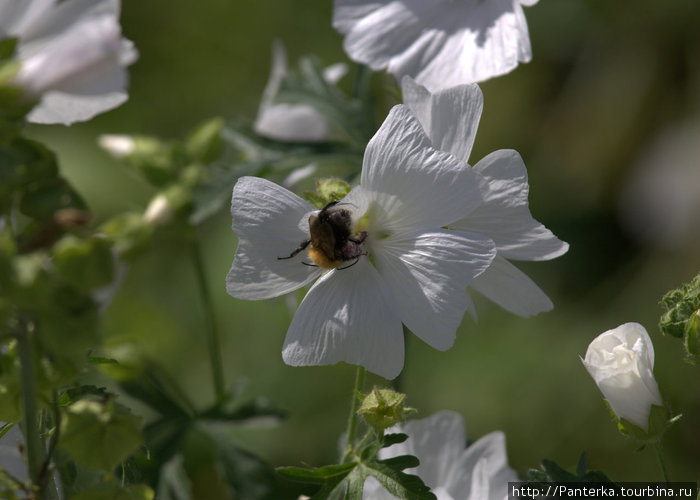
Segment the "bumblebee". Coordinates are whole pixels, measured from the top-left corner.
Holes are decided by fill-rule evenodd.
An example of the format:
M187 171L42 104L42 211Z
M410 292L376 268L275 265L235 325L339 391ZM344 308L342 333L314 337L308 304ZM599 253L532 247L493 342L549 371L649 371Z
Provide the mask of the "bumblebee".
M338 201L334 201L327 204L318 214L309 216L309 232L310 238L301 242L299 246L287 257L278 257L278 260L291 259L305 249L310 246L307 251L309 257L316 266L327 269L337 268L348 261L355 260L349 267L355 264L360 256L364 255L362 245L367 236L366 230L352 235L352 219L349 211L340 207Z

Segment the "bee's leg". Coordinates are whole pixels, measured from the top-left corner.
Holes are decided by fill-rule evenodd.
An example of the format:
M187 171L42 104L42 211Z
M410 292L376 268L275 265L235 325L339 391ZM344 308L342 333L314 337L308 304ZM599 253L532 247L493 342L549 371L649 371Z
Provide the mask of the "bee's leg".
M311 267L319 267L319 266L315 264L311 264L303 261L301 263L304 265Z
M358 262L360 257L358 255L352 263L344 267L338 267L337 270L342 270L347 269L353 266ZM365 255L367 254L362 254Z
M300 243L300 244L289 256L285 257L277 257L277 260L284 260L292 258L298 254L306 248L310 243L310 239L307 239Z

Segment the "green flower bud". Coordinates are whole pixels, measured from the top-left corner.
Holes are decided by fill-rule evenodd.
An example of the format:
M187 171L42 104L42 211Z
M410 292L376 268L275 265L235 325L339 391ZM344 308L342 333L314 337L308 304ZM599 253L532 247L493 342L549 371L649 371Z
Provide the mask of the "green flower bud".
M391 389L379 389L375 387L372 391L364 397L358 412L365 420L367 424L374 428L378 435L382 435L385 429L398 424L403 421L406 415L415 412L415 410L404 406L404 402L406 395L395 391Z
M334 178L322 178L316 180L316 192L303 192L303 197L312 204L318 208L322 208L331 202L340 200L348 194L351 188L349 184L342 179Z
M176 181L180 167L182 163L178 157L178 152L176 147L157 138L147 136L113 135L106 134L99 137L98 144L113 157L124 161L135 168L152 184L156 186L163 186L169 183Z

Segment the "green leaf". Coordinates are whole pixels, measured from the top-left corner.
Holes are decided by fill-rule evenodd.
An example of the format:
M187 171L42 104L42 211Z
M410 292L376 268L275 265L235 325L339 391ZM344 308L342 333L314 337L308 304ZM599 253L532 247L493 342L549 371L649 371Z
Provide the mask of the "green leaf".
M136 255L147 246L154 232L154 227L145 221L142 214L132 213L122 213L105 222L100 229L109 239L113 241L114 249L120 257L132 257Z
M403 433L393 433L391 434L384 434L382 441L382 447L387 447L404 442L408 439L408 435Z
M217 159L223 151L224 145L221 133L225 125L224 120L220 118L212 118L197 126L187 139L185 145L185 149L192 159L204 163L209 163Z
M313 484L322 484L331 481L341 481L358 465L355 461L343 464L335 465L330 465L314 468L307 468L288 466L275 468L276 472L287 479L292 481Z
M90 399L83 399L72 404L67 408L61 422L61 439L59 445L77 462L86 468L102 470L108 472L134 452L142 444L141 429L141 419L131 414L126 408L111 401L106 402Z
M552 460L548 459L543 459L541 463L541 470L534 469L530 469L526 476L526 480L530 482L560 482L564 483L579 482L601 482L610 485L615 485L603 472L596 470L585 471L588 465L588 454L584 451L579 458L575 474L568 471Z
M86 210L86 204L77 192L71 187L67 181L59 177L44 180L33 184L27 188L22 197L20 203L20 208L21 212L30 217L40 220L46 220L50 218L59 210L66 208L75 208L81 210Z
M366 475L371 476L378 480L388 492L398 498L408 500L437 500L436 497L418 476L404 473L391 467L385 463L377 461L370 461L360 464Z
M255 420L266 420L279 421L288 417L288 412L278 407L265 397L257 397L255 399L241 403L236 402L233 398L227 399L210 409L199 414L199 419L210 420L218 420L235 423L246 423Z
M155 495L152 489L145 485L132 485L124 487L117 484L113 484L105 485L103 484L86 489L71 497L71 500L154 500Z
M0 61L13 58L14 53L17 42L17 38L5 38L0 40Z
M116 359L112 358L96 356L89 356L88 359L88 364L94 365L113 364L119 364L119 363Z
M403 455L394 457L388 459L380 460L380 462L390 467L395 470L404 470L404 469L417 467L420 463L418 458L412 455Z
M87 291L106 285L112 282L114 275L114 261L111 242L105 238L97 237L82 239L72 236L66 236L57 243L53 249L54 259L53 264L59 275L68 283L79 289Z

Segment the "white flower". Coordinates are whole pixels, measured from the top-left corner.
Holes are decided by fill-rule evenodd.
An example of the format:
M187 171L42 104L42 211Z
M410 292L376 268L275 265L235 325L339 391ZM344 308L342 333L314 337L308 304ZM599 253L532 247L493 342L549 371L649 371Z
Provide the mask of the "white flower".
M654 356L653 345L645 328L637 323L626 323L614 329L604 332L591 342L587 350L583 363L615 413L620 418L624 418L646 431L650 412L652 405L662 406L662 401L656 381L653 376Z
M369 65L374 71L385 68L399 80L406 74L433 91L462 84L482 81L512 71L519 62L530 62L531 50L526 22L521 5L534 5L538 0L335 0L333 26L345 36L344 47L351 59Z
M258 115L254 124L254 130L259 134L276 140L294 142L317 142L329 139L331 128L327 119L313 107L306 104L278 103L274 102L283 80L287 73L286 52L281 42L274 42L273 47L271 73L260 103ZM341 63L328 67L324 72L324 77L328 83L336 83L347 73L347 66Z
M331 263L317 257L321 247L311 246L309 255L315 263L330 269L305 265L306 252L287 259L302 241L310 239L309 218L320 214L310 204L283 188L261 178L242 177L234 187L232 201L233 228L239 241L233 264L227 278L227 292L234 297L253 300L270 298L293 291L319 278L306 295L293 318L284 343L283 358L290 365L323 365L343 361L364 366L371 371L387 378L394 378L402 370L404 353L402 323L432 347L442 350L450 348L468 303L465 286L491 264L496 249L490 238L472 233L444 229L482 203L476 174L451 155L434 150L422 128L405 105L394 107L366 149L360 183L333 210L342 209L349 218L349 229L354 241L345 238L340 246L341 254L349 257L347 261Z
M103 134L98 137L98 145L116 159L123 159L132 154L136 150L136 146L133 136L122 134Z
M505 443L505 435L499 431L493 432L481 438L465 449L466 437L463 420L460 415L449 411L442 411L424 419L410 421L402 425L389 429L387 433L401 432L409 436L405 442L381 450L378 458L385 459L408 454L416 456L421 463L417 468L407 469L405 473L416 474L428 485L439 500L503 500L508 498L508 482L519 481L515 471L508 466ZM363 498L367 500L389 500L394 498L378 481L370 477L365 483Z
M497 150L477 162L472 169L478 176L484 203L450 226L456 229L483 234L495 241L498 254L489 268L471 282L470 287L509 311L522 316L530 316L553 308L551 301L533 281L511 264L508 260L539 261L553 259L567 252L568 246L531 216L528 206L528 194L529 190L526 167L518 153L512 150ZM476 84L458 86L432 94L406 76L402 82L404 100L421 123L435 148L452 154L467 164L471 152L483 105L483 95ZM474 306L470 303L470 311L475 315Z
M28 120L37 123L58 123L69 124L90 119L97 114L115 108L127 100L128 96L125 90L129 78L124 68L136 60L137 53L131 42L123 38L118 20L120 9L120 0L67 0L60 2L53 0L0 0L0 38L18 37L17 54L21 66L15 81L31 97L40 99L40 103L28 114Z

